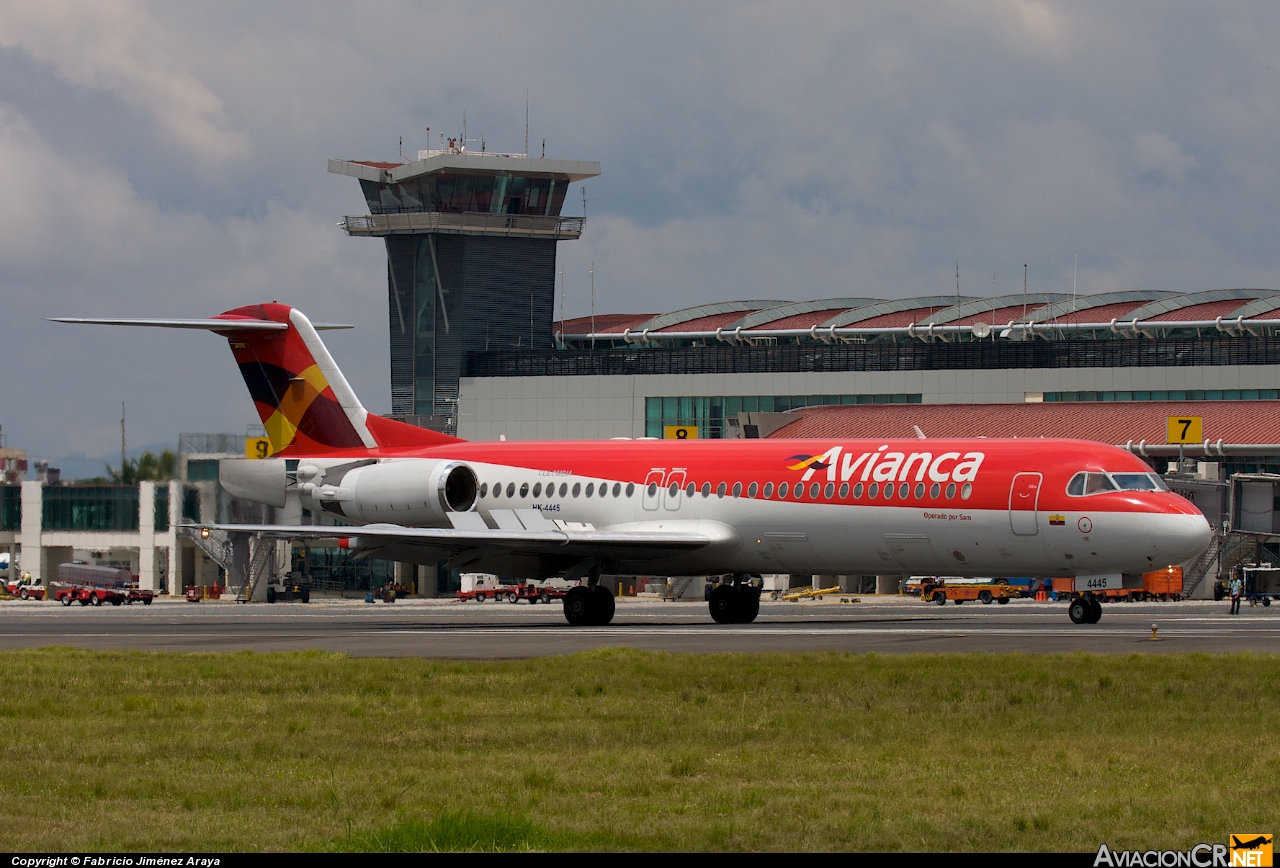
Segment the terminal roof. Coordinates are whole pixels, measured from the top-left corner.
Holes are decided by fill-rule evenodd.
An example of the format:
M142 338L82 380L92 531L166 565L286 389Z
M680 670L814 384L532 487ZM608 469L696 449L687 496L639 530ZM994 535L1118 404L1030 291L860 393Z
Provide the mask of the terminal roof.
M1275 444L1280 426L1280 401L1241 401L1201 401L1081 402L1005 404L888 404L816 406L790 412L799 418L770 434L771 438L840 438L863 436L870 430L883 437L914 437L916 425L929 437L1061 437L1117 444L1145 440L1148 445L1165 445L1168 418L1188 415L1202 417L1205 436L1235 444ZM928 439L921 441L921 449L928 449Z

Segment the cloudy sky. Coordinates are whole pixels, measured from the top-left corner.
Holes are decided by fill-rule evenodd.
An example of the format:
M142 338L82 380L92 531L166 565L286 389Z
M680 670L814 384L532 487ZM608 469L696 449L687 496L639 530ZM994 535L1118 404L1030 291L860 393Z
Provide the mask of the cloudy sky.
M0 423L9 445L27 448L33 457L106 456L118 450L120 401L127 401L131 444L174 444L179 431L241 431L256 419L223 342L209 335L61 326L41 321L55 315L205 315L259 300L291 301L317 319L356 323L356 331L331 335L330 348L371 411L389 410L384 255L380 241L344 237L335 222L365 209L354 180L325 174L328 157L394 159L400 135L410 155L437 134L483 133L491 150L521 151L527 91L535 152L545 137L548 157L601 160L604 175L585 184L589 222L583 239L560 245L570 315L587 311L588 264L594 262L599 312L658 311L710 300L951 293L958 260L965 292L1019 291L1026 262L1032 290L1069 290L1076 255L1080 292L1280 285L1279 7L1272 4L1046 3L994 0L835 3L151 3L132 0L0 0ZM581 213L583 199L575 186L565 213Z

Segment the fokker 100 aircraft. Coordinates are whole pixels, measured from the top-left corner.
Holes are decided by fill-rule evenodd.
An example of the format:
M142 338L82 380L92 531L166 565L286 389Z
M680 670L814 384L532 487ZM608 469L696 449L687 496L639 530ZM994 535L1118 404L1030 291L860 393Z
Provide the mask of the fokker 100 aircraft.
M303 507L361 527L340 542L351 549L403 562L538 578L584 579L564 599L564 614L571 625L604 625L614 617L614 596L598 581L599 575L730 576L710 593L710 614L718 623L750 623L758 615L760 591L752 577L765 573L1076 577L1076 588L1095 590L1140 585L1142 573L1184 561L1205 549L1210 525L1193 504L1170 492L1143 461L1122 449L1094 442L1058 439L636 440L537 442L469 442L369 413L362 407L307 317L287 305L269 303L238 308L209 319L62 319L58 321L205 329L226 337L278 457L222 462L220 484L237 497L281 508L295 495ZM334 526L222 525L223 530L299 539L333 538ZM1102 607L1086 592L1068 610L1076 623L1097 622Z

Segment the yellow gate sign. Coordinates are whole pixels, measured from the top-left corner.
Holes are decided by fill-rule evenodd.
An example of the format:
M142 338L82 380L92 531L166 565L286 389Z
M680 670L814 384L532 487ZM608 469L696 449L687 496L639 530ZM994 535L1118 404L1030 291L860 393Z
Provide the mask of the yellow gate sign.
M1171 444L1194 443L1203 443L1202 422L1202 417L1196 416L1167 417L1167 443Z
M271 446L270 439L266 437L247 437L245 443L245 448L246 458L253 459L264 459L270 456L273 450Z
M694 426L673 426L669 425L664 427L664 439L699 439L699 429Z

